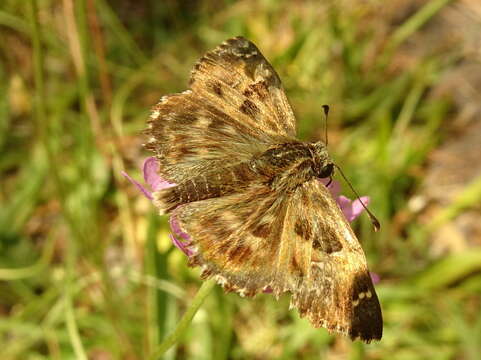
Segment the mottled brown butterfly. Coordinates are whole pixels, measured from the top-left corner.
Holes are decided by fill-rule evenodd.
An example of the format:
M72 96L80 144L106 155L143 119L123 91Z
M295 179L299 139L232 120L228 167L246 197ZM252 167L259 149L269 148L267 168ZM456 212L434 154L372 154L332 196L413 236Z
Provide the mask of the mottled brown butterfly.
M291 293L291 304L316 327L322 327L368 342L382 337L382 316L379 302L368 271L364 253L346 218L326 187L319 179L332 177L334 165L323 142L306 143L296 139L296 121L276 72L253 43L239 36L228 40L203 56L195 65L190 78L190 91L163 97L153 109L149 123L147 148L155 153L159 166L159 176L176 185L154 192L154 202L163 214L171 214L183 233L191 238L189 265L202 267L202 278L213 278L226 289L248 297L269 289L277 298L284 293Z

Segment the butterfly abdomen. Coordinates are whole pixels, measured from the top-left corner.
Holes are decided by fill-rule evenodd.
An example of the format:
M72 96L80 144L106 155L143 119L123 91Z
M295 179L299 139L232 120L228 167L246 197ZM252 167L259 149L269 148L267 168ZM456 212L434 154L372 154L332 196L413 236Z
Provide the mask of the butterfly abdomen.
M222 187L218 186L209 186L208 180L202 177L197 177L199 178L190 179L176 186L162 190L154 194L155 199L154 202L159 208L161 213L169 213L180 205L213 197L219 197L222 192Z
M241 191L251 183L263 178L254 172L248 163L240 163L233 166L218 169L187 180L173 187L162 190L155 194L155 201L157 206L161 209L161 213L169 213L180 205L202 200L224 196Z

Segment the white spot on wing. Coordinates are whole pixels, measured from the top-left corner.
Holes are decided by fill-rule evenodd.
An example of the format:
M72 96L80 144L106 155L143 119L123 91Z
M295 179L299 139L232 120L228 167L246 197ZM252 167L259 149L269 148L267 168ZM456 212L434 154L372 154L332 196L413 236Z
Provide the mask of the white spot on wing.
M150 118L153 120L159 117L160 113L160 112L161 111L155 110L151 113Z

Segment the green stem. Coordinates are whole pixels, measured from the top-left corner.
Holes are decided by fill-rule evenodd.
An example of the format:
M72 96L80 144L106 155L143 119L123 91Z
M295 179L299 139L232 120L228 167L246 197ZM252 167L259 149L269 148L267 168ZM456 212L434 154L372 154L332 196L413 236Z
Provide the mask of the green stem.
M151 360L157 360L169 349L176 343L177 343L187 328L190 324L194 316L197 312L207 296L208 296L215 285L215 280L211 279L204 282L201 287L198 291L193 300L190 306L185 313L175 329L171 334L164 339L164 340L148 359Z

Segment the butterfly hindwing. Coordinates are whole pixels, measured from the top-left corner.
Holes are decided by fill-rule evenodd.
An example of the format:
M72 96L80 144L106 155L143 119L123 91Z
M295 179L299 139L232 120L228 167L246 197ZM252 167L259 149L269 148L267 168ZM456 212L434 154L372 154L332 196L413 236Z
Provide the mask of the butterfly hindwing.
M226 289L250 296L268 289L278 296L286 291L292 294L291 304L299 309L300 314L307 317L315 327L319 326L367 341L380 338L382 334L382 320L380 306L368 272L365 258L357 240L339 207L326 188L317 180L312 180L289 194L279 194L260 184L251 187L244 192L218 198L208 199L184 205L176 209L173 214L178 220L183 231L191 236L196 255L191 260L191 264L203 267L203 277L214 277Z
M205 276L216 276L217 280L222 283L226 289L233 290L251 296L261 291L270 284L275 277L277 270L276 265L272 260L277 257L280 247L282 232L282 227L287 211L287 204L274 192L262 184L255 184L245 191L218 198L213 198L184 205L177 208L172 215L176 217L183 231L189 234L196 249L196 255L190 259L193 264L202 266Z

